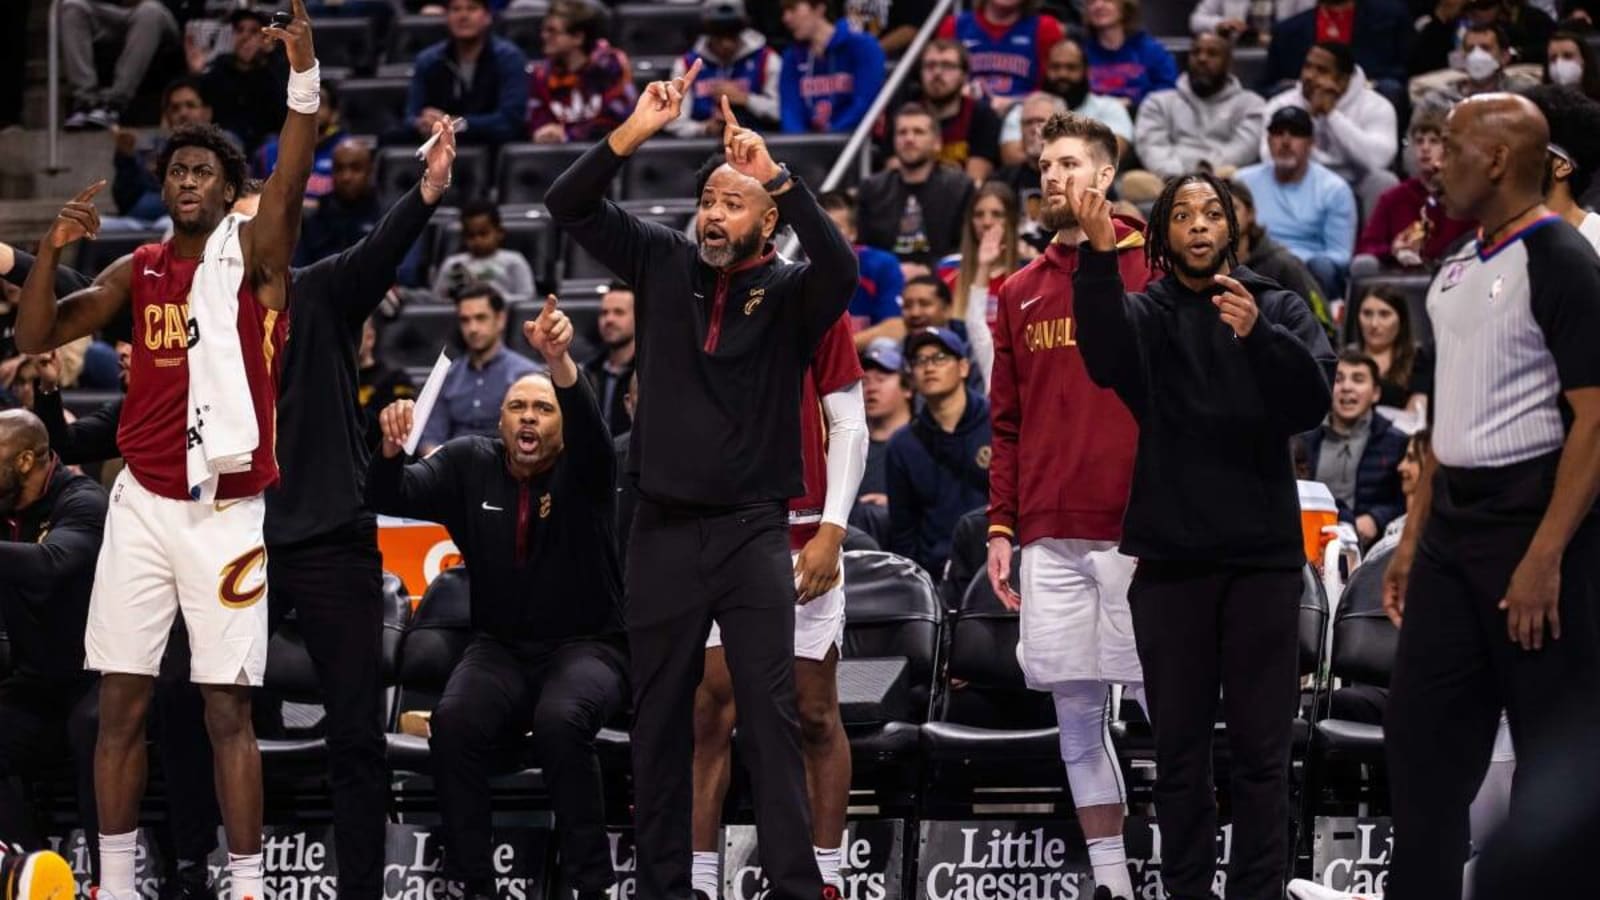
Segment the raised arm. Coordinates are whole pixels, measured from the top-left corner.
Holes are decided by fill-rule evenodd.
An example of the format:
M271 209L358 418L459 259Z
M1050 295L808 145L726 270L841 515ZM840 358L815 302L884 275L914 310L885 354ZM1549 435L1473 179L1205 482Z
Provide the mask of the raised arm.
M1143 411L1142 366L1138 331L1121 276L1109 206L1104 194L1091 188L1087 188L1072 201L1087 239L1079 248L1078 266L1073 276L1073 296L1079 334L1079 347L1088 375L1097 385L1116 390L1137 418ZM1069 198L1074 198L1070 181L1067 187Z
M69 465L100 462L118 457L121 453L116 441L124 398L118 397L71 423L67 422L58 383L59 365L53 353L40 358L38 384L33 411L47 429L51 448L64 463Z
M55 271L59 264L62 250L84 237L97 238L101 222L92 198L107 185L103 179L85 189L64 207L39 245L37 257L23 284L16 315L14 341L21 353L43 353L91 333L105 326L128 301L131 294L131 255L121 258L101 272L91 285L57 300Z
M4 243L0 243L0 277L17 287L21 287L36 263L34 255ZM75 269L64 265L57 265L55 269L55 289L58 296L65 296L92 285L92 279Z
M382 410L378 418L383 439L380 452L373 457L368 472L366 498L369 507L378 513L428 520L449 526L451 503L450 447L446 447L413 464L405 465L402 453L404 443L413 426L415 403L410 400L398 400Z
M287 274L299 234L306 185L312 168L317 134L316 115L320 102L320 73L313 47L310 19L302 0L292 0L293 20L287 25L264 28L267 38L283 42L290 65L287 102L289 107L279 138L279 153L276 168L264 184L257 215L242 226L241 241L245 263L259 302L270 309L284 309L287 304Z
M524 337L546 362L562 414L563 453L594 500L610 504L615 490L616 460L610 433L593 392L569 352L575 328L568 316L557 308L558 301L554 293L546 297L540 316L524 324Z

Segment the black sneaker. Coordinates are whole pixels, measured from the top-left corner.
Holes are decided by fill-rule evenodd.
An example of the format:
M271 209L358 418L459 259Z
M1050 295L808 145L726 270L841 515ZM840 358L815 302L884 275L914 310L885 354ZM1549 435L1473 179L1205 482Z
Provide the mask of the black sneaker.
M694 900L714 900L714 898L710 895L703 891L697 890L693 890L693 896Z
M1128 900L1128 899L1112 893L1109 887L1103 886L1097 886L1093 896L1093 900Z

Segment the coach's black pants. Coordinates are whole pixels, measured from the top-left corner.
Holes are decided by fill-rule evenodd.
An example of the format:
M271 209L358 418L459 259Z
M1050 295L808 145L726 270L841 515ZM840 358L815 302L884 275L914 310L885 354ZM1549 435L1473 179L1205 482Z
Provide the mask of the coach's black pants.
M383 733L382 632L383 616L381 557L377 548L375 524L368 520L303 543L268 547L268 599L274 627L293 608L322 689L329 760L340 900L376 900L381 897L389 784Z
M1217 866L1217 819L1212 766L1213 733L1220 690L1230 758L1233 836L1226 894L1229 900L1282 900L1288 860L1288 765L1297 697L1297 617L1303 577L1299 571L1140 561L1128 594L1155 742L1157 773L1154 798L1162 839L1162 878L1170 900L1209 898Z
M690 896L693 718L693 697L703 674L704 648L713 617L719 623L738 710L740 748L751 772L761 860L775 900L815 900L822 886L812 849L810 817L796 703L794 671L794 590L785 505L776 503L717 509L690 509L639 498L627 562L628 619L636 721L631 735L636 801L637 876L640 900L687 900Z
M88 674L62 681L19 673L0 680L0 840L15 843L30 851L44 848L44 836L38 832L33 810L19 792L16 780L33 778L57 767L62 759L71 763L80 824L93 847L96 838L97 820L94 796L93 759L98 717L98 678Z
M595 734L622 708L626 695L626 656L620 636L553 643L509 643L481 634L474 638L452 674L431 718L431 751L445 835L447 870L452 878L467 882L493 882L490 776L498 761L514 757L522 736L531 732L532 747L554 807L562 867L569 886L582 891L601 891L615 883L605 824L602 776L594 745Z
M1496 608L1538 525L1551 496L1556 463L1553 455L1498 469L1440 470L1433 482L1432 507L1412 570L1385 725L1396 839L1387 891L1394 900L1461 896L1463 864L1469 852L1469 807L1489 762L1500 709L1506 709L1519 762L1510 821L1535 822L1541 811L1525 809L1524 772L1581 752L1600 760L1600 747L1571 746L1572 740L1591 744L1600 701L1600 526L1591 515L1566 548L1560 578L1560 640L1545 636L1543 649L1528 652L1509 641L1506 613Z

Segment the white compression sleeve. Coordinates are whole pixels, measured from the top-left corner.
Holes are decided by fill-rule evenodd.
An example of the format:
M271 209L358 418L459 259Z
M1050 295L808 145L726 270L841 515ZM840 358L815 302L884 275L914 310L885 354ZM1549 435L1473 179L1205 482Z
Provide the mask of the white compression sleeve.
M979 285L974 283L969 290L964 317L973 363L980 369L984 382L984 394L988 394L991 388L994 359L993 339L987 323L988 284Z
M827 485L822 517L823 522L845 528L864 473L868 444L868 430L865 417L863 390L859 380L845 388L825 395L822 400L828 427L828 444L826 454Z

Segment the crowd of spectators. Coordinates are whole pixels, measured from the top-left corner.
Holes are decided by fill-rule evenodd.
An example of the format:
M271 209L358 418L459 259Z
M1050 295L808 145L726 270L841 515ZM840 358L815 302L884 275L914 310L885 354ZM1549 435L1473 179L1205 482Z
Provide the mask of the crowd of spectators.
M1240 231L1238 262L1299 294L1341 346L1332 406L1323 427L1300 438L1307 476L1328 483L1347 522L1370 544L1404 513L1401 470L1433 386L1429 336L1418 292L1384 279L1433 273L1477 226L1446 215L1439 172L1450 105L1481 92L1534 90L1600 123L1600 74L1590 4L1581 0L1204 0L1190 4L1189 36L1150 32L1136 0L976 0L940 23L871 129L872 174L820 200L857 252L862 277L848 312L863 365L871 451L854 522L939 575L956 519L985 503L988 453L987 389L999 284L1042 252L1054 234L1040 222L1039 129L1050 116L1068 110L1106 123L1121 153L1113 194L1122 214L1141 217L1169 177L1204 170L1228 182ZM592 143L627 115L637 96L634 58L610 40L615 12L595 0L552 0L536 34L515 40L495 30L502 0L406 4L406 11L438 15L445 36L412 59L403 122L383 134L353 135L341 121L337 81L325 80L319 143L298 258L301 265L351 246L382 213L375 177L379 145L413 146L443 116L462 119L462 144ZM155 163L167 132L194 121L219 124L249 153L258 177L274 166L284 72L282 53L260 37L268 13L246 6L213 23L221 38L201 48L191 24L157 1L64 0L62 17L75 127L114 131L113 228L164 228ZM658 48L676 76L698 62L702 72L670 133L684 139L720 136L725 96L743 125L774 133L852 132L863 120L933 4L927 0L706 0L692 44ZM483 190L459 203L459 245L428 248L408 284L410 301L455 304L457 358L423 444L490 428L505 384L537 366L507 343L508 312L556 285L537 284L556 267L509 246L500 208ZM586 368L615 435L627 432L635 349L632 291L618 282L602 290ZM118 115L160 52L181 47L188 69L160 94L161 130L147 138L118 126ZM1592 180L1597 135L1552 140L1552 195L1576 210ZM363 384L386 397L414 390L403 368L382 362L376 340L362 350ZM17 360L0 370L11 401L25 400L40 363ZM91 76L95 43L121 41L110 88Z

